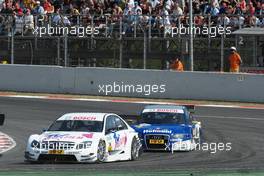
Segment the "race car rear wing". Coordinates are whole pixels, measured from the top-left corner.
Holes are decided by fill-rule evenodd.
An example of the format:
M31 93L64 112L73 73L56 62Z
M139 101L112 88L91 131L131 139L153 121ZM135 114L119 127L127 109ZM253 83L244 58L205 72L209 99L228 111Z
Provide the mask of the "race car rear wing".
M0 114L0 126L2 126L4 124L5 116L4 114Z

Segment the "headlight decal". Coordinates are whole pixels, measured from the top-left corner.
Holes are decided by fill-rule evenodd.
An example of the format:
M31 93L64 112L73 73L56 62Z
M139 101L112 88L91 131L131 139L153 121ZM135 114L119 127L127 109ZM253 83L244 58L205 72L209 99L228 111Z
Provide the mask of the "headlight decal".
M172 137L174 139L189 139L190 137L190 135L188 134L173 134Z
M35 148L40 149L40 143L38 141L34 140L31 142L31 146L33 149L37 149Z

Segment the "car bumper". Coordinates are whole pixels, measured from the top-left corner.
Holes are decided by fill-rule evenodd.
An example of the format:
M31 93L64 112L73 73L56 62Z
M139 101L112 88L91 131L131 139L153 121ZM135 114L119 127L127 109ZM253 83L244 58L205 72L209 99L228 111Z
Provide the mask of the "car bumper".
M186 140L182 141L182 140L175 141L171 141L171 151L190 151L194 149L195 149L195 145L191 139L190 140Z
M29 150L25 151L25 157L26 161L35 162L85 162L95 162L97 159L97 151L95 150L89 149L74 151L64 151L64 153L62 154L49 154L48 150L39 150L35 149L33 150Z
M190 140L183 140L185 141L178 139L171 139L168 143L163 145L162 147L158 148L152 148L148 146L147 146L146 142L142 139L141 141L142 143L143 149L147 151L158 151L156 150L161 151L190 151L194 149L195 149L195 145L190 138Z

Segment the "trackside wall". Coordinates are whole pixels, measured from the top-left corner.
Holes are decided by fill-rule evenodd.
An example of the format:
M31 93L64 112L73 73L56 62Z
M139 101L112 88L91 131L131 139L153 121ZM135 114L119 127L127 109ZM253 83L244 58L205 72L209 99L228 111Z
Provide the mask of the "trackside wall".
M18 65L0 65L0 91L7 91L39 92L48 93L69 93L76 94L99 95L106 95L106 92L99 91L102 86L113 85L114 82L120 86L131 85L143 85L141 86L150 85L165 85L165 92L153 92L146 96L147 93L138 92L119 91L107 93L107 95L112 96L137 97L156 98L183 99L212 100L251 102L264 102L264 75L248 74L213 73L211 72L180 72L153 70L137 70L123 69L101 68L69 68L54 66L40 66Z

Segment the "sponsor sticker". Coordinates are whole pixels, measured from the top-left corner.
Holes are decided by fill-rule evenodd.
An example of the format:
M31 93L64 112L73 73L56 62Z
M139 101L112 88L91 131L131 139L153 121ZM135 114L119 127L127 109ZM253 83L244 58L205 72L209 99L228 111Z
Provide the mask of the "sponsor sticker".
M143 133L172 133L172 130L162 129L152 129L148 130L144 130Z
M127 142L127 134L123 134L121 135L116 133L115 132L113 137L115 141L115 148L118 148L122 146L125 146Z
M89 139L93 137L93 133L88 133L80 135L62 134L49 134L44 137L43 141L48 140L75 140L89 138Z
M85 138L89 138L89 139L93 137L93 133L89 133L81 135L85 137Z
M143 113L150 112L158 112L173 113L178 113L182 114L185 112L181 109L145 109L144 108Z
M94 116L75 116L71 119L74 120L82 120L95 121L97 118Z

